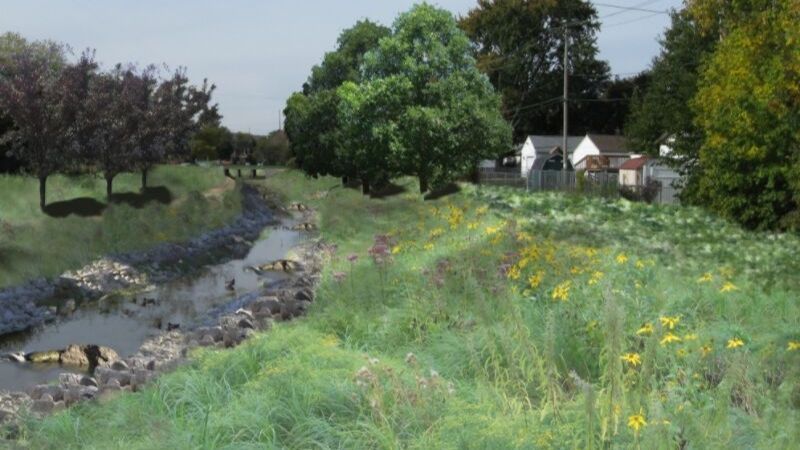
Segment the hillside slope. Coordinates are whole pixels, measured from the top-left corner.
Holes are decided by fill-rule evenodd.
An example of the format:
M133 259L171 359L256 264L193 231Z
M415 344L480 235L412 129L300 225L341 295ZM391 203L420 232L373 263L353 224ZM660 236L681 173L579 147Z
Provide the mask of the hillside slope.
M121 397L100 406L82 406L25 427L18 443L33 448L454 448L791 448L800 436L800 312L797 270L798 236L755 235L693 209L639 205L549 194L529 195L509 190L473 189L424 203L409 184L406 193L370 200L330 179L312 180L288 171L264 182L287 201L301 201L319 209L321 237L339 247L328 265L318 296L306 320L277 326L233 351L198 351L192 364L162 378L144 393Z

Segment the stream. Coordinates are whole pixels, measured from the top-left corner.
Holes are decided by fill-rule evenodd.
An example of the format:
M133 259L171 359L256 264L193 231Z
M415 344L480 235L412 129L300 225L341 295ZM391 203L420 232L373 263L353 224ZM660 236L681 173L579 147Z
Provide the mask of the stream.
M121 297L113 301L97 302L83 306L70 316L30 330L0 337L0 355L18 351L28 352L61 349L70 344L93 344L111 347L123 357L135 353L147 337L166 331L170 324L177 324L184 330L206 319L209 312L234 302L239 298L258 290L264 284L286 277L281 273L270 273L260 276L243 269L248 266L263 264L286 256L287 252L301 241L303 233L289 229L297 222L284 219L279 227L265 229L245 258L205 267L194 276L169 282L133 296ZM79 369L53 364L19 364L0 358L0 391L21 391L34 385L48 383L58 379L59 372L86 373ZM235 288L231 291L225 286L230 279L235 279Z

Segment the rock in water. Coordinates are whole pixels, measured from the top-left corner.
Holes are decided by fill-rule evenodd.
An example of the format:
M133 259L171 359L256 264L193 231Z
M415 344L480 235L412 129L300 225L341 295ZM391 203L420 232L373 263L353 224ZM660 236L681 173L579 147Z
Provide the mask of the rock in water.
M65 365L80 367L87 367L91 364L89 358L83 347L76 345L69 345L65 350L61 352L60 359L61 363Z

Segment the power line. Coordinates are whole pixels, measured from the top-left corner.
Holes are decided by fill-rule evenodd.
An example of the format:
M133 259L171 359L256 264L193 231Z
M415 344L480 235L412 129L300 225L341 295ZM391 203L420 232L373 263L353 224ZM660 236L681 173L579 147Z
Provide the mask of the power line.
M615 16L627 13L634 9L643 7L655 3L662 1L663 0L650 0L648 1L642 2L632 6L630 9L625 8L621 8L622 10L605 15L600 17L601 19ZM612 5L604 5L600 3L595 3L595 5L599 5L603 6L620 8Z
M629 7L616 5L603 3L594 3L595 5L613 8L623 10L619 13L629 11L647 12L651 13L664 14L668 13L668 11L648 9L641 8L638 6L643 6L649 2L645 2L645 4L638 5ZM611 14L605 17L608 17L617 14Z
M652 14L644 16L634 19L618 23L612 24L605 26L605 29L611 28L637 22L651 18L663 14L660 12L658 13Z

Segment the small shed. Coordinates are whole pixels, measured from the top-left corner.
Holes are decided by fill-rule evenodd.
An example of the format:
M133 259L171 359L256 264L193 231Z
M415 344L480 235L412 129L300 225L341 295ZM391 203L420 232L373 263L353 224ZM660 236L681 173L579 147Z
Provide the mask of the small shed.
M647 157L638 157L627 160L619 166L619 186L643 186L645 182L646 173L645 169L649 160Z

